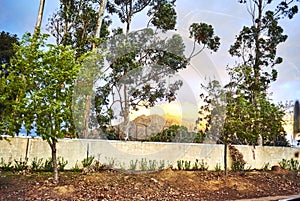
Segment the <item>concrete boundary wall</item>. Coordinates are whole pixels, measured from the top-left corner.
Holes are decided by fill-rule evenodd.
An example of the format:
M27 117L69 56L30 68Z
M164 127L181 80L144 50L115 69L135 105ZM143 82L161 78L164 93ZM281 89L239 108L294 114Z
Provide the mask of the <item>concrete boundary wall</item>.
M68 163L65 169L71 169L76 163L81 167L81 161L88 156L93 156L103 164L112 165L116 168L123 168L128 169L131 163L137 160L147 159L147 161L154 160L158 162L164 162L166 167L170 165L177 168L177 161L182 160L191 161L193 164L197 158L200 162L202 159L212 171L219 163L223 169L224 159L224 145L208 144L174 143L141 142L129 141L90 140L84 139L60 139L57 145L57 156L63 157ZM51 150L48 144L40 138L8 138L9 142L5 140L0 141L0 159L2 158L7 162L9 158L19 160L27 157L30 165L33 158L40 158L47 159L51 157ZM260 169L268 162L270 166L275 165L283 159L296 159L300 161L299 156L300 148L257 146L256 147L239 145L235 147L243 154L245 162L247 162L246 167ZM228 165L230 168L230 158L228 155Z

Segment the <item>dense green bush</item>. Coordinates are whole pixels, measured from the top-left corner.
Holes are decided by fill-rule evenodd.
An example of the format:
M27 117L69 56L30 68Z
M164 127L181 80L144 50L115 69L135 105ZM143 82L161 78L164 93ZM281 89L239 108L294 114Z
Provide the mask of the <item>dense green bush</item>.
M202 133L190 132L185 126L173 125L168 128L158 133L154 134L152 134L148 139L147 137L146 141L157 142L174 142L189 143L193 142L194 143L201 143L204 141L205 135L201 134Z

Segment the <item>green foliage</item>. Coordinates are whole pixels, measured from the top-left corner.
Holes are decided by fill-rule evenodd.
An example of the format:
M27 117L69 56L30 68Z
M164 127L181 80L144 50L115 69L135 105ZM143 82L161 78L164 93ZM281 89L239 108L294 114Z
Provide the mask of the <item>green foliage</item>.
M197 158L193 164L193 167L191 161L183 160L178 160L177 163L177 169L180 170L185 170L187 171L192 170L196 170L205 171L209 169L207 168L209 168L207 164L203 159L200 162Z
M165 169L165 161L164 160L160 160L159 163L158 170L162 170Z
M258 144L258 141L261 137L262 141L261 144L271 146L288 146L288 143L285 137L286 133L283 127L283 118L285 114L281 106L277 106L269 101L263 96L256 98L256 104L251 103L251 101L243 94L239 94L235 96L229 93L232 98L228 98L227 111L226 116L226 120L224 126L224 131L225 135L222 137L226 137L231 143L238 144L251 144L255 145Z
M208 166L206 162L204 162L203 158L200 163L199 161L199 164L197 165L198 169L195 170L205 171L208 170ZM198 163L198 159L196 159L196 163Z
M184 161L184 169L186 170L190 170L191 168L191 161Z
M179 142L183 143L187 142L202 143L204 139L204 135L200 133L190 132L188 131L186 127L177 125L173 125L168 128L156 134L151 134L153 135L146 139L147 141L158 142Z
M43 158L39 158L39 159L36 157L34 157L31 164L31 169L34 171L40 171L42 170L44 165L43 162Z
M201 87L205 92L200 95L200 97L203 102L198 113L200 115L196 121L196 128L201 135L206 137L211 140L218 142L224 133L223 132L223 127L226 115L226 90L222 88L221 84L216 80L209 80L207 86L201 85Z
M216 172L220 172L221 170L221 164L219 163L217 163L214 169Z
M135 161L131 160L130 163L130 168L129 166L130 170L135 171L137 168L138 160L136 159Z
M6 64L6 65L9 64L10 60L14 55L15 54L15 50L14 45L16 44L17 46L18 42L18 38L16 34L11 34L7 32L2 31L0 34L0 71L5 71L5 65L4 65L4 69L2 65L2 64ZM10 72L6 72L4 73L8 73Z
M153 171L157 169L158 164L156 160L149 160L149 165L148 169L151 171Z
M179 170L183 170L184 168L184 161L182 160L177 160L177 169Z
M64 171L65 166L69 163L68 162L66 159L65 161L63 157L59 157L57 158L58 162L58 170L60 171Z
M270 163L268 161L266 164L265 162L262 168L263 172L264 171L270 170Z
M280 2L277 6L275 1L242 1L240 2L251 4L249 11L252 18L253 26L244 26L237 37L235 42L230 48L229 53L238 59L237 65L228 69L231 80L226 86L227 92L227 110L225 123L221 141L225 142L256 145L261 135L263 145L282 146L287 146L288 144L285 138L286 134L282 125L284 113L281 108L272 104L267 91L271 83L277 80L278 73L274 66L283 62L283 58L277 56L277 47L287 39L287 35L283 34L284 31L279 24L280 20L287 16L291 18L297 13L298 8L295 1L285 2ZM269 8L276 8L273 10L264 10Z
M60 171L64 171L65 166L69 163L68 162L66 159L65 161L63 157L57 157L58 170ZM52 158L49 158L48 160L47 158L44 164L44 171L51 172L53 171L53 163Z
M214 35L214 31L213 26L205 23L193 23L190 27L189 32L190 30L190 38L193 38L194 42L194 44L197 43L202 45L203 46L202 49L207 48L215 52L218 50L220 43L220 39L219 37ZM193 54L192 52L191 57ZM197 52L196 55L198 54Z
M47 158L44 164L44 171L49 172L53 172L53 165L52 158L49 158L48 160Z
M81 163L82 163L83 167L87 167L91 166L92 162L93 164L94 156L90 156L88 157L84 159L83 159Z
M183 53L184 49L184 45L182 39L179 35L174 35L168 39L160 39L158 35L151 29L145 29L131 33L127 35L122 34L114 36L109 42L108 46L109 54L106 58L109 64L109 71L104 75L103 84L97 88L95 103L97 115L97 119L103 131L110 130L110 123L113 118L123 119L125 126L128 121L129 110L138 110L139 107L149 107L153 106L159 101L166 101L170 102L175 100L176 92L182 85L182 80L170 81L174 74L187 66L187 61ZM117 113L113 108L119 107L121 111ZM120 132L125 132L124 126L120 128Z
M144 171L148 170L148 166L147 159L146 158L142 158L140 162L139 161L139 166L140 170Z
M149 8L147 15L151 18L148 24L151 22L152 24L163 31L171 30L175 28L176 21L175 0L156 0L152 1L146 0L136 0L122 1L114 0L107 2L107 9L109 13L113 14L117 14L121 22L127 24L126 32L129 31L132 19L137 13L142 12L145 8Z
M80 172L81 170L76 160L75 166L71 168L71 171L74 172Z
M300 171L300 164L298 160L296 159L290 158L292 159L286 160L288 159L281 159L283 160L279 162L279 166L283 169L289 170L292 171Z
M10 94L14 91L15 100L7 102L6 98L1 100L10 105L13 109L7 117L7 124L2 129L9 134L13 135L17 134L22 124L28 132L35 126L38 132L43 138L49 142L50 138L62 138L73 133L70 125L72 124L72 117L70 108L72 95L72 88L79 69L79 67L74 58L74 51L67 47L50 45L45 43L47 35L37 34L33 37L26 33L23 38L15 57L11 61L11 65L15 67L10 69L10 73L6 79L7 80L6 91Z
M15 158L14 162L15 162L14 166L14 170L19 171L27 170L28 169L28 165L27 162L28 164L28 159L26 158L23 160L21 157L20 160L16 160Z
M0 165L0 169L4 171L9 171L13 169L12 162L12 158L10 157L6 163L5 160L1 157Z
M150 9L147 14L147 15L151 17L150 21L154 26L163 31L171 30L175 29L177 14L176 16L175 4L175 0L170 1L166 0L156 0L155 2L154 0Z
M60 1L60 6L58 10L50 17L49 22L47 26L48 30L56 39L57 45L72 46L72 48L77 50L76 52L76 56L79 57L85 53L92 50L92 43L95 42L99 44L99 39L94 38L96 34L96 29L98 18L99 3L91 0L79 1L81 0L76 0L72 1ZM100 33L100 38L103 39L109 35L108 27L112 22L106 17L100 16L103 18Z
M201 86L207 93L207 95L201 94L200 96L205 104L201 106L199 113L199 117L196 123L200 133L204 133L209 139L219 143L244 144L252 144L257 145L260 138L262 139L262 145L277 146L288 146L288 143L285 137L286 133L283 127L283 120L285 113L282 105L276 105L270 102L264 95L256 96L256 104L254 104L249 100L248 91L245 89L238 89L237 92L232 91L229 87L223 89L217 80L211 80L207 86ZM241 78L243 73L241 73L237 68L231 70L232 76L237 80Z

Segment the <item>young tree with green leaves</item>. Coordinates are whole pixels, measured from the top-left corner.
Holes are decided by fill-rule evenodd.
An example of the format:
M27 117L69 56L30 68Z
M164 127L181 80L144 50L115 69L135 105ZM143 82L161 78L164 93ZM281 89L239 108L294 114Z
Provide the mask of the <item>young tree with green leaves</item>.
M37 33L32 37L28 34L24 35L21 45L19 46L15 56L11 61L10 73L5 80L1 80L1 82L6 82L5 89L6 93L1 95L1 101L9 106L12 110L7 112L5 119L6 124L1 126L5 133L13 136L18 134L21 127L23 125L28 133L35 127L36 133L40 135L43 139L47 141L51 148L54 171L54 179L58 183L58 172L56 156L57 151L56 146L58 139L68 136L72 136L74 132L71 126L72 118L70 107L72 103L72 98L74 81L77 76L79 69L79 65L76 61L74 51L69 47L52 45L46 43L47 35ZM10 101L6 99L13 92L15 99Z

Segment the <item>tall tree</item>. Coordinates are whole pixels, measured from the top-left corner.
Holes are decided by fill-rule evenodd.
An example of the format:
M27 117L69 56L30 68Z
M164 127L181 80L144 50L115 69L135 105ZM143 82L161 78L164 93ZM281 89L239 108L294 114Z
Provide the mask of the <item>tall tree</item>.
M268 90L270 83L276 81L278 72L275 68L276 65L281 63L283 59L277 56L277 51L278 45L286 41L287 37L283 32L283 28L279 25L279 21L285 17L292 18L299 11L295 1L283 1L279 2L270 0L250 0L248 1L240 1L240 3L246 4L252 20L252 26L248 27L244 26L242 30L236 38L236 42L230 47L229 53L238 59L238 65L228 69L231 80L227 86L228 92L232 98L228 100L227 117L225 124L226 132L236 133L235 134L240 143L247 144L257 144L257 140L260 138L265 142L262 144L283 145L287 145L286 141L284 137L285 133L282 127L282 110L270 102L270 98L268 98ZM271 137L270 132L271 132L278 137ZM266 120L269 118L275 119L274 121ZM276 8L272 10L268 10L268 8Z
M182 84L180 80L171 80L167 88L168 78L170 81L175 73L186 67L189 61L194 54L195 48L190 57L186 58L183 54L185 48L180 35L175 35L166 40L160 39L157 34L158 31L164 32L175 29L177 15L175 9L175 0L131 0L127 1L108 1L107 8L109 13L116 13L119 17L122 23L125 23L125 35L120 29L115 31L115 35L110 42L110 53L116 57L108 56L108 60L110 72L106 79L107 84L98 88L97 101L97 107L99 123L106 127L110 122L112 118L116 115L113 111L113 105L119 104L120 114L123 120L123 128L120 130L126 135L125 139L129 139L129 112L133 109L138 109L138 105L147 107L152 106L158 101L164 99L168 101L175 101L176 92ZM215 36L212 27L204 23L199 24L195 23L190 27L190 37L194 39L196 44L204 45L200 51L206 48L216 51L219 45L219 38ZM150 19L146 27L153 25L156 29L155 31L151 29L145 29L138 32L130 32L131 23L135 15L149 7L147 14ZM109 93L118 97L110 97ZM116 91L111 90L113 85ZM199 37L202 33L203 37Z
M288 1L283 1L276 5L277 1L269 0L241 0L240 3L246 4L249 12L251 16L252 24L250 27L244 26L242 30L236 38L236 42L230 48L229 52L233 57L237 57L240 63L237 68L244 68L240 66L251 67L245 72L240 72L245 75L243 84L247 90L250 102L255 103L257 96L260 96L260 93L265 93L271 82L277 80L277 71L274 67L278 64L282 63L283 59L277 56L277 49L278 45L286 41L287 37L283 32L283 28L279 25L279 21L285 17L292 18L298 12L298 8L295 4L295 0ZM267 10L269 6L271 8L276 6L275 10ZM234 83L230 84L234 86Z
M86 66L82 65L83 68L80 72L75 89L83 88L86 90L76 90L76 97L78 100L74 102L76 110L74 114L75 118L76 129L80 138L88 138L88 131L93 123L90 119L90 115L93 114L93 103L93 85L97 80L101 73L101 60L95 61L98 65L91 64L91 60L100 59L100 57L95 55L101 42L105 40L109 33L108 29L107 29L111 22L108 18L103 15L106 3L107 0L91 0L87 1L75 0L61 0L59 9L49 20L48 29L55 38L57 44L70 45L75 49L77 58L80 58L80 56L94 50L95 53L90 54L89 61L85 61ZM78 117L82 114L83 118ZM83 110L79 109L81 108L86 108ZM85 87L90 85L90 88ZM89 76L91 77L84 77Z

